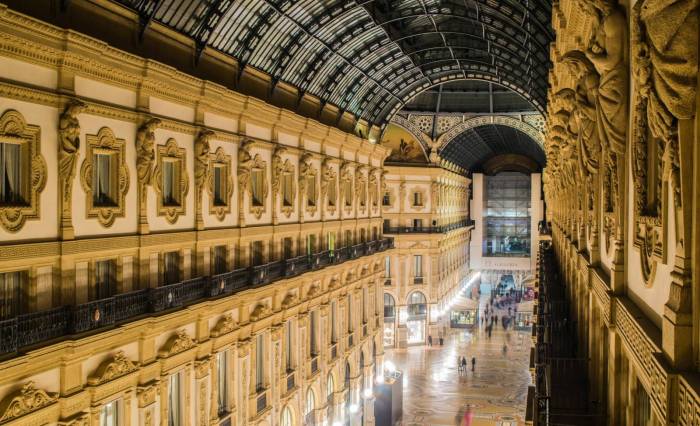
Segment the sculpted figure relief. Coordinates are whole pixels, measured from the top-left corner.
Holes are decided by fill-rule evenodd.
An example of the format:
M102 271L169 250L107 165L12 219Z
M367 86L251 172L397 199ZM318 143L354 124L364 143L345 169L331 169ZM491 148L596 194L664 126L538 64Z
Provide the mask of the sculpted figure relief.
M198 190L204 187L207 181L210 171L209 162L210 144L209 140L215 133L207 129L200 132L200 133L195 142L195 182Z
M59 171L63 184L62 192L64 201L63 210L70 213L70 206L72 183L75 174L77 158L80 146L80 132L81 130L78 115L86 110L87 105L77 100L71 100L66 106L64 111L61 115L59 121Z
M238 171L240 194L243 194L248 187L249 180L253 162L252 157L249 150L253 142L249 140L243 142L239 148L238 155Z
M597 22L592 39L585 53L599 75L599 82L597 88L592 91L596 100L596 114L599 138L602 145L618 155L625 153L628 103L628 79L627 56L625 49L627 42L627 24L623 10L615 2L608 0L579 0L579 2L589 14L593 15Z
M146 121L138 130L136 138L137 166L137 170L139 183L144 186L152 184L153 166L155 155L154 145L155 139L154 133L157 127L161 124L161 119L153 118Z
M272 186L273 194L278 194L280 190L281 186L281 179L284 169L284 163L282 160L282 154L288 150L284 147L278 146L273 153L271 161L272 161Z

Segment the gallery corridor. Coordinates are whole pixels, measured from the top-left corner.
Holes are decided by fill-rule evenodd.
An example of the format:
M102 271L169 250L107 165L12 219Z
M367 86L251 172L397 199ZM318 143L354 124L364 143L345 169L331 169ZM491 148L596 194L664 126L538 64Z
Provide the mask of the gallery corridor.
M404 372L404 407L403 426L428 426L459 425L469 405L473 413L472 426L489 425L515 426L524 422L527 392L531 379L528 365L531 333L523 331L503 330L500 322L494 327L490 340L483 326L470 330L453 330L449 332L442 347L435 341L433 346L413 346L406 349L387 350L385 359L394 363L396 368ZM466 374L459 375L457 361L463 356L467 358L468 366ZM471 371L471 357L476 357L475 372ZM505 343L508 349L505 357L502 350Z

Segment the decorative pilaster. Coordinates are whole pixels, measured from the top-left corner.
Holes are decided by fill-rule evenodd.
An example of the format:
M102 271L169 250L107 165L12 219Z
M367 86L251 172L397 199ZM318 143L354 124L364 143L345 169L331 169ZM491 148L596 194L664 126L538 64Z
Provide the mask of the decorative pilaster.
M76 172L76 166L80 148L80 136L81 130L78 115L82 113L87 109L87 105L80 101L75 99L70 99L66 105L64 110L59 119L58 137L59 141L58 165L60 228L60 236L62 240L70 240L74 239L74 231L72 223L72 196L73 182Z
M155 151L154 147L155 141L155 131L162 122L156 118L149 118L142 124L137 133L136 138L136 163L138 179L138 203L139 213L138 232L141 234L149 234L149 228L147 210L148 189L153 183L153 176L155 156Z

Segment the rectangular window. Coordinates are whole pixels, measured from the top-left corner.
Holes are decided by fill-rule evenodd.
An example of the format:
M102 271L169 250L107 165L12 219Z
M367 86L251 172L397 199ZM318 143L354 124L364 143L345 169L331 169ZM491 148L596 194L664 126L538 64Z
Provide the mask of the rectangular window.
M331 342L336 344L337 340L337 302L332 300L331 305Z
M293 241L291 237L287 237L283 239L283 259L286 260L290 259L294 257L293 246Z
M114 400L104 405L100 411L100 415L99 426L120 426L121 422L119 410L120 400Z
M348 230L346 230L345 233L345 240L344 238L345 246L348 247L354 244L353 243L352 231Z
M353 326L352 305L352 296L348 293L347 300L347 328L350 334L353 330Z
M213 274L215 275L224 273L228 271L227 251L227 247L224 245L214 246L212 255L213 257Z
M20 271L0 273L0 320L4 320L12 318L24 312L25 310L24 290L25 284L26 272Z
M256 207L260 207L264 205L264 176L265 170L261 169L253 169L251 175L252 201L252 205Z
M90 300L97 300L107 298L116 294L116 262L113 260L104 260L95 262L95 269L94 286L90 289L89 296Z
M386 192L384 192L382 199L382 205L385 206L390 206L391 204L390 194L387 190Z
M417 230L419 230L423 227L423 223L422 219L413 219L413 228Z
M285 323L285 364L287 372L293 371L293 332L292 321L290 320Z
M307 206L312 207L316 206L317 189L316 188L316 180L315 176L310 176L306 178L307 180L306 184L307 200Z
M116 194L117 190L116 179L116 155L108 153L93 153L93 174L92 178L93 202L93 206L100 207L111 207L116 206Z
M282 176L282 182L283 204L284 207L292 207L294 200L293 175L292 173L284 173Z
M22 157L22 144L8 143L0 143L0 205L6 206L21 205L26 204L25 190L26 184L23 180L23 168L25 163Z
M163 161L162 184L162 204L165 206L179 207L181 205L179 184L180 180L180 163L178 159L172 158L164 158Z
M419 192L414 192L413 203L414 206L421 206L423 205L422 198L422 194Z
M228 178L227 167L225 164L214 164L213 169L213 205L218 207L220 206L228 206L227 194L228 190L227 185Z
M391 276L391 258L390 256L386 256L385 259L385 276L386 278L390 278Z
M421 277L423 276L422 263L422 255L415 255L414 258L414 276L417 277Z
M360 188L359 201L360 206L365 206L366 204L367 192L367 188L364 182Z
M263 241L255 241L251 243L251 266L258 266L264 264L263 249Z
M164 253L164 273L163 279L165 285L173 284L177 283L181 281L180 274L180 253L176 251Z
M181 372L173 374L169 377L168 388L168 426L183 426L182 393L183 388L182 383Z
M318 353L317 342L317 329L318 323L317 316L318 312L313 310L310 314L310 318L309 351L311 357L315 357Z
M217 354L217 374L218 396L218 411L219 415L229 412L229 390L228 367L229 351L224 351Z
M307 255L309 256L316 253L317 252L316 245L316 235L314 234L308 234L307 237L306 245L307 251Z
M389 233L390 231L391 223L390 219L384 219L383 222L383 229L385 233Z
M328 182L327 194L328 200L328 206L331 207L335 207L336 205L337 193L336 187L337 189L337 180L333 179Z
M256 359L255 357L256 365L256 391L258 392L264 389L264 334L258 334L256 340Z
M335 248L335 233L333 232L328 232L327 235L327 248L330 253L331 256L333 256Z
M362 321L363 323L367 323L368 298L368 291L367 287L363 287L362 292Z
M365 243L366 241L366 231L363 227L361 230L360 228L360 241L361 243Z
M352 191L352 182L350 181L345 181L344 184L344 190L345 206L349 207L352 206L352 200L353 196Z

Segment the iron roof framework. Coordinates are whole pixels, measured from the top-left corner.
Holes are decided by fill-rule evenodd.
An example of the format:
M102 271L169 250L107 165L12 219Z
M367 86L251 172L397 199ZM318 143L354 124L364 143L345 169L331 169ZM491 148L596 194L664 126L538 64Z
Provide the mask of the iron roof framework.
M441 157L459 166L465 170L474 171L479 170L484 162L500 154L511 153L525 156L535 161L541 168L545 166L545 154L541 146L529 136L523 132L514 128L497 124L488 124L464 131L447 144L440 152Z
M141 36L152 21L157 21L194 39L198 57L207 46L235 57L243 67L250 66L269 73L273 87L280 81L296 86L301 96L308 94L318 97L323 105L330 103L360 119L383 127L394 114L415 95L438 84L451 80L474 79L495 82L520 94L543 114L545 110L549 59L549 44L553 39L550 0L114 0L138 12L140 19Z

